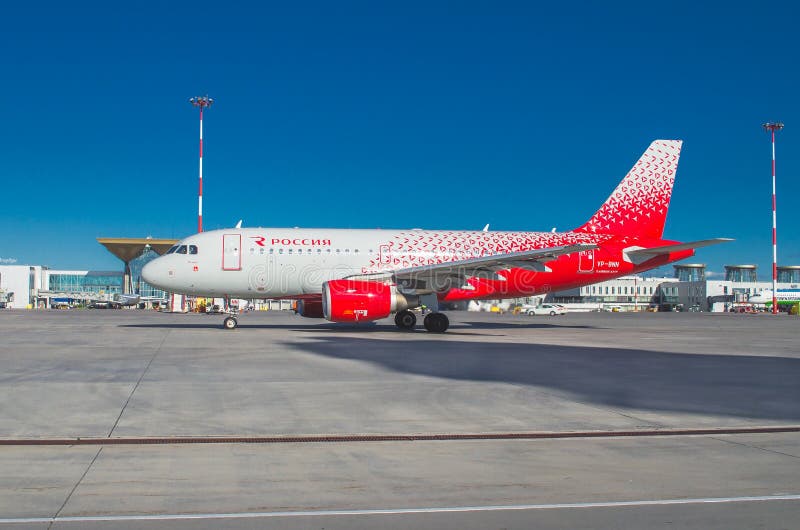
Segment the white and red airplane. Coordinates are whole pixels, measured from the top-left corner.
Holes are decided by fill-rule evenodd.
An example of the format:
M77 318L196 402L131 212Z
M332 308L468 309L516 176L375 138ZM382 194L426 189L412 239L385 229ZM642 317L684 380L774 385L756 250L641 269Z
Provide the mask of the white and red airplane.
M203 232L187 237L144 267L141 275L147 283L170 292L202 296L253 299L296 299L300 315L338 322L362 322L378 320L395 313L395 324L402 329L411 329L417 324L413 309L425 305L433 311L424 317L424 327L431 332L445 332L449 325L448 317L437 310L440 302L523 297L577 287L644 271L693 256L695 248L730 240L714 239L683 243L661 239L682 144L681 140L658 140L653 142L599 210L583 225L569 232L499 232L475 231L313 229L287 228L237 228ZM224 328L234 329L238 322L233 314L224 320Z

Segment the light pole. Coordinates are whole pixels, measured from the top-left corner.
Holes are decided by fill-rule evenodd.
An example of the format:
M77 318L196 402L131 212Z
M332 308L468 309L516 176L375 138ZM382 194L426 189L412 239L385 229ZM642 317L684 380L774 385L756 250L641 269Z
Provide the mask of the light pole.
M767 122L762 125L763 128L771 133L772 153L772 237L773 257L772 280L772 292L773 296L772 307L772 313L776 315L778 311L777 302L777 246L776 223L776 192L775 149L775 132L784 128L784 124L779 122Z
M194 106L199 108L200 117L199 154L199 184L198 207L198 232L202 232L202 210L203 168L202 162L203 152L203 112L204 108L210 107L214 100L207 95L205 96L193 97L188 100Z

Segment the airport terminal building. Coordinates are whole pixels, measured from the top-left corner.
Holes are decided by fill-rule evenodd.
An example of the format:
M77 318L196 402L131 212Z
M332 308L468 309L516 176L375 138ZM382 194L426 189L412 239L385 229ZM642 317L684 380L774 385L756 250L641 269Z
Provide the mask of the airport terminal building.
M632 311L648 309L714 312L729 311L748 303L749 296L773 289L771 281L758 281L756 265L725 265L725 279L706 279L706 267L702 264L675 264L673 278L628 276L579 288L579 302L599 310ZM778 289L800 289L800 266L780 266L778 270ZM555 293L554 300L558 301L565 293Z
M0 266L0 308L33 308L42 309L78 305L89 305L102 302L109 303L114 302L114 296L124 293L124 273L117 271L62 270L49 269L42 266Z
M105 239L98 240L124 262L124 269L120 271L58 270L36 265L0 265L0 308L30 308L43 309L47 308L112 304L121 294L137 294L144 298L152 300L167 299L167 293L146 284L140 277L143 266L174 244L174 240L132 239Z

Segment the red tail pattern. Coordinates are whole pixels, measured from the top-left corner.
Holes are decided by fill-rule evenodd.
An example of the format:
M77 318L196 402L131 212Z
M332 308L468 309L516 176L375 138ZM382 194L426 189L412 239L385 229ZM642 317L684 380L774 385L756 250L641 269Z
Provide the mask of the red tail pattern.
M649 147L599 210L593 215L589 221L575 230L579 232L613 234L661 238L670 200L682 144L682 140L656 140Z

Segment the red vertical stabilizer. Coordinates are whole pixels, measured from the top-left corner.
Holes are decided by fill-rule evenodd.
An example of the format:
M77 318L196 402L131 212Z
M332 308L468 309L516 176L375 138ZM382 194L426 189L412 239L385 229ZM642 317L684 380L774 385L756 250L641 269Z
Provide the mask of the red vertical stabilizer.
M662 235L670 200L682 144L682 140L656 140L649 147L597 212L583 225L574 231L578 232L623 235L660 239Z

